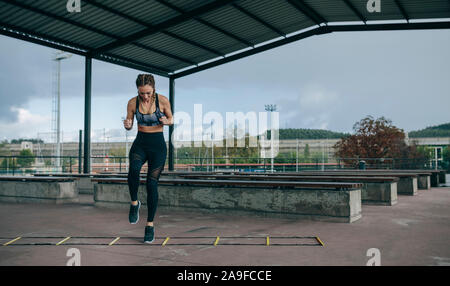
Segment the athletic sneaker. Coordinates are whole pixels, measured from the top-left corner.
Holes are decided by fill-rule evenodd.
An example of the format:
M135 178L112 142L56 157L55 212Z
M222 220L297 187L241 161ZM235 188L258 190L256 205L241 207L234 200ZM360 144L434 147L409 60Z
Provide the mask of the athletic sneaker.
M152 243L154 240L154 227L150 226L146 226L145 229L144 243Z
M129 215L129 222L132 224L136 224L139 220L139 210L141 205L140 201L137 202L139 203L135 206L131 204L130 206Z

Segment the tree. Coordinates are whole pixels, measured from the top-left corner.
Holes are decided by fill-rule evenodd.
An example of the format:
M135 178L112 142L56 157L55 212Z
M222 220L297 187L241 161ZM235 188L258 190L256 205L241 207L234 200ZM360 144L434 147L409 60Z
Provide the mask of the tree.
M343 138L335 144L336 153L336 157L341 158L394 158L409 159L405 161L396 160L398 164L403 164L414 159L423 159L423 154L418 151L417 145L413 144L409 146L404 142L405 136L403 130L398 128L393 125L391 120L381 117L375 120L372 116L368 116L353 125L353 129L356 133L348 137ZM347 159L344 163L350 163ZM356 163L353 159L352 163Z
M304 156L306 159L310 157L310 149L309 144L306 144L304 151Z
M20 157L18 157L17 162L18 165L26 168L31 166L35 159L33 154L30 149L24 149L19 153Z
M114 157L127 157L126 151L125 147L114 147L116 148L111 148L109 151L109 156Z
M4 171L6 171L9 167L9 169L16 168L17 168L17 159L15 158L3 158L2 162L0 164L0 169Z
M18 139L13 139L11 140L11 144L20 144L24 141L28 141L34 143L32 144L43 143L45 142L43 140L38 138L36 139L33 138L29 139L20 138Z
M443 149L443 162L442 167L448 171L446 172L450 172L450 144Z
M443 151L443 160L449 162L450 162L450 145L449 145L445 147Z

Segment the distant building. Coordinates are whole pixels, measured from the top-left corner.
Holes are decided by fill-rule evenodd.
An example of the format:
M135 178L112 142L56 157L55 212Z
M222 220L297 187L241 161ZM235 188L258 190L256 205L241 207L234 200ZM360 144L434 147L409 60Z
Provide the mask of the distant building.
M302 155L307 144L308 145L311 153L324 153L325 158L334 159L334 145L341 139L299 139L298 141L294 139L279 140L279 153L296 152L298 143L298 151ZM30 149L35 156L51 156L53 153L54 144L50 143L35 143L24 141L20 144L6 144L3 150L13 155L18 155L22 149ZM435 149L438 156L438 160L442 160L443 149L450 144L450 137L431 137L427 138L405 138L405 142L409 145L413 142L420 146L427 146ZM126 142L96 142L91 144L91 152L92 156L97 156L101 157L109 154L110 149L115 148L131 148L132 141L130 140L127 147ZM78 156L78 150L79 146L77 142L61 143L62 149L61 156ZM167 146L168 148L168 142L166 141Z
M20 150L24 150L27 149L31 150L32 153L33 151L33 143L29 141L22 141L21 144Z
M450 144L450 137L425 137L423 138L409 138L405 140L408 145L412 144L414 141L417 145L422 146L424 146L429 147L433 149L433 155L431 159L431 161L433 161L437 159L439 165L443 160L443 154L444 148L447 148Z

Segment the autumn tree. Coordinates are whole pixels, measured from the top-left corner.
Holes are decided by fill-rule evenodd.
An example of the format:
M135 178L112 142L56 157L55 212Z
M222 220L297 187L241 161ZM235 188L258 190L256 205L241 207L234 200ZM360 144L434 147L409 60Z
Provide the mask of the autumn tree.
M35 159L33 154L31 150L29 149L25 149L21 151L17 160L18 165L19 165L22 167L29 167L31 166Z
M353 129L355 133L353 135L343 138L335 144L336 157L341 158L390 158L407 159L411 162L411 159L421 159L423 155L414 143L409 147L405 142L405 135L402 129L397 128L393 125L391 120L381 117L375 120L372 116L368 116L353 125ZM401 160L397 160L397 163L401 163ZM356 161L352 160L353 164Z

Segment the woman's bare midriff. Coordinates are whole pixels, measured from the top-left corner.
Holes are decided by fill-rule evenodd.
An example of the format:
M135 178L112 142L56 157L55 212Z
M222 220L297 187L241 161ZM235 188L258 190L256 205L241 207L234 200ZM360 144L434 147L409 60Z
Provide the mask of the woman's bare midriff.
M164 125L160 124L162 125L152 126L142 126L138 125L138 131L141 132L150 133L159 132L163 132L163 127Z
M162 124L154 126L142 126L138 125L138 130L139 132L150 133L159 132L163 132L163 129L164 125ZM151 114L155 112L156 110L156 106L153 104L151 107L149 114ZM164 109L160 107L160 111L164 113ZM143 113L142 112L140 106L139 107L139 112Z

